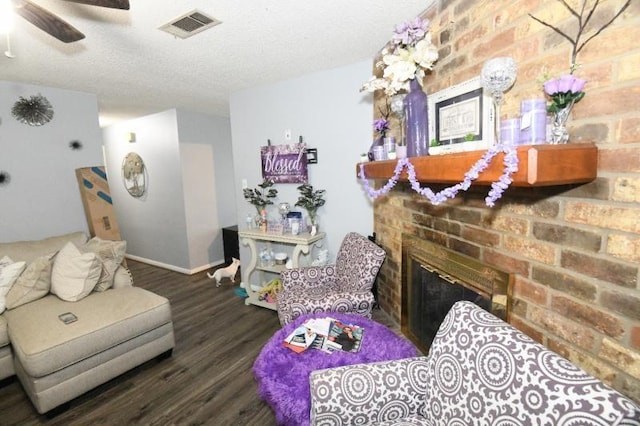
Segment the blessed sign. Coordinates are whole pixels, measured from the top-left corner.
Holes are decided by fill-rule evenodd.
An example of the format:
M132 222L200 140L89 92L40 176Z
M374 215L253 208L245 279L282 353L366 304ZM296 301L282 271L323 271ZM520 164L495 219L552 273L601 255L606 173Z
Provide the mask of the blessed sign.
M307 166L306 145L302 143L301 144L285 145L273 145L261 147L261 154L263 179L270 179L277 183L306 183L308 180Z

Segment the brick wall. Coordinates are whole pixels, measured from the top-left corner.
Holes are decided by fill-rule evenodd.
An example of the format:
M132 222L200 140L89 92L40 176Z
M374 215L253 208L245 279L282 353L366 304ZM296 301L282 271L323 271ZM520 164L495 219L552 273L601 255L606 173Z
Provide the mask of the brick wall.
M389 196L376 200L374 208L375 232L389 255L380 273L379 290L381 308L400 320L401 266L401 234L412 233L516 274L511 323L529 335L634 399L640 401L640 46L640 1L633 0L628 10L612 25L588 44L577 58L583 66L576 74L587 79L586 96L574 109L569 126L572 141L594 141L599 149L598 178L590 184L544 188L510 188L493 209L483 205L488 187L476 187L443 206L434 206L404 185L398 185ZM478 75L485 60L498 56L512 56L518 64L518 79L506 96L501 118L517 116L521 99L543 96L540 82L544 73L559 75L568 71L571 45L552 31L528 17L527 12L564 28L571 22L568 13L558 0L441 0L425 14L432 20L432 37L441 54L434 71L424 79L429 94ZM623 0L602 2L594 22L603 23L622 4Z

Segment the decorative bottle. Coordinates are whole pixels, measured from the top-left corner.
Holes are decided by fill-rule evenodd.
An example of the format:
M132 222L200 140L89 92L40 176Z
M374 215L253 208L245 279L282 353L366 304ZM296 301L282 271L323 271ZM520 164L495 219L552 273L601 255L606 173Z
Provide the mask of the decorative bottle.
M415 157L428 155L428 146L429 148L428 133L427 100L427 95L422 89L418 80L414 78L410 83L410 92L404 97L404 110L406 126L406 133L407 157Z
M267 232L267 218L266 211L267 210L263 209L261 211L260 230L263 232Z

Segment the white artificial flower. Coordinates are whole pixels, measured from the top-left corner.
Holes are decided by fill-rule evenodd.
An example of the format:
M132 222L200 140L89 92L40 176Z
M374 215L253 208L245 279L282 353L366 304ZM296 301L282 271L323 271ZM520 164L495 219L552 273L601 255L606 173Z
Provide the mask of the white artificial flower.
M394 43L390 43L381 50L382 59L375 64L376 68L383 70L383 78L374 77L362 85L361 91L369 91L384 90L387 95L395 95L396 93L409 90L409 80L417 79L422 86L426 70L432 70L434 63L438 58L438 50L431 42L428 27L428 21L416 17L416 20L397 27L395 32Z
M433 64L438 58L438 53L437 49L429 40L423 39L416 44L415 49L412 50L412 60L417 63L418 66L424 69L433 69Z
M388 87L385 91L386 95L392 96L402 91L407 91L409 90L408 81L403 82L401 81L390 81Z
M388 90L389 83L386 79L382 78L378 78L372 77L366 82L361 86L361 91L375 92L377 90Z
M405 49L400 48L396 50L396 54L383 56L383 60L386 65L384 70L383 77L388 79L392 82L405 82L414 77L416 70L416 63L411 59L411 55L409 51Z

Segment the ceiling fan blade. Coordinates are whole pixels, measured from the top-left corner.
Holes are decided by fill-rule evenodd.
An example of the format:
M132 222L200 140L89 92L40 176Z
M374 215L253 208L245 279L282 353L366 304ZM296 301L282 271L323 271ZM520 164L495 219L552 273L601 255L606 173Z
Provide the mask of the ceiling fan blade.
M68 43L74 42L86 38L82 33L62 19L43 8L27 0L21 0L16 5L16 13L21 16L29 22L52 36L63 42Z
M65 0L68 1L95 6L110 8L128 10L130 9L130 5L128 0Z

